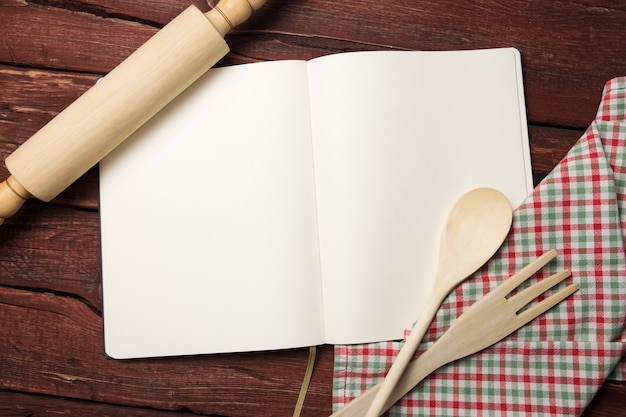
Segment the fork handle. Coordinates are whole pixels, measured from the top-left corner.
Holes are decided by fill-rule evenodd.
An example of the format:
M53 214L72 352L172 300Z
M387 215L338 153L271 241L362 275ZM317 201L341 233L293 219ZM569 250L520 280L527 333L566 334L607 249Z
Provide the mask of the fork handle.
M424 379L433 372L442 366L453 360L447 360L434 349L430 348L417 358L411 361L393 389L383 407L381 413L387 410ZM330 417L362 417L367 412L375 398L382 385L382 382L371 388L331 415Z
M460 337L459 332L464 326L458 324L463 315L461 315L439 339L417 358L410 361L404 372L389 395L379 413L381 415L430 374L441 367L478 351L473 345L463 345L458 343ZM334 413L329 417L363 417L370 408L382 385L384 380L368 390Z
M379 386L378 391L365 417L378 417L385 411L385 406L395 387L410 363L425 334L428 330L440 306L443 302L448 293L447 289L442 291L439 287L435 287L424 310L421 312L418 319L392 364L385 378Z

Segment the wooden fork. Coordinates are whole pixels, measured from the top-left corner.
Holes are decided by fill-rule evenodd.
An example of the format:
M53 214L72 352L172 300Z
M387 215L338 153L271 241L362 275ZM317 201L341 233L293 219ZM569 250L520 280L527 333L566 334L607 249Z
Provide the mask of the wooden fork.
M578 290L578 286L574 284L569 285L540 302L525 308L532 301L540 295L565 279L570 275L570 271L562 271L540 281L514 295L509 296L520 284L529 278L556 256L556 251L550 250L529 264L476 302L458 318L444 334L427 350L416 359L413 359L393 390L381 413L387 410L427 376L444 365L482 350L496 343L545 312ZM333 417L362 417L368 410L382 383L379 383L330 416Z

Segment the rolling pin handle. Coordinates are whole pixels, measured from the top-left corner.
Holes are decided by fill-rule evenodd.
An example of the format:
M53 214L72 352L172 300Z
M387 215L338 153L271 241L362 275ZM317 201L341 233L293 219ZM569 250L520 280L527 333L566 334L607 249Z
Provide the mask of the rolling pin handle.
M0 183L0 225L3 224L5 220L13 215L19 210L26 200L32 197L30 194L20 183L16 181L14 177L10 176L4 182Z
M266 0L220 0L218 4L209 11L205 15L218 32L223 36L229 31L249 18L253 12L259 9L265 4Z

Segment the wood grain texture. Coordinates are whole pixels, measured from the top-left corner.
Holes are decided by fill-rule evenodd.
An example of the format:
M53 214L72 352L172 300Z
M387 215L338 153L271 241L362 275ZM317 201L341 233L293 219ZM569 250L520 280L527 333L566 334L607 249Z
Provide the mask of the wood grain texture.
M102 317L97 168L93 169L49 204L32 201L0 228L0 415L22 416L73 415L77 416L128 415L180 416L197 415L236 417L291 416L307 360L307 349L284 351L116 362L104 356L102 348ZM626 75L626 39L623 35L626 7L620 1L573 1L547 2L542 0L430 1L401 0L396 2L309 0L269 0L262 10L226 37L232 51L218 65L281 59L307 59L336 52L397 49L440 50L514 46L522 52L534 174L545 175L559 162L595 116L604 83L613 76ZM203 0L34 0L3 0L0 7L0 157L2 161L28 138L190 4L209 11L209 5ZM332 346L321 347L303 416L322 416L331 414ZM584 415L588 417L620 415L626 407L626 383L606 383ZM6 167L0 163L0 176L7 177Z
M91 401L170 410L184 409L200 414L209 414L247 416L258 415L258 410L271 405L274 415L289 415L296 403L299 386L297 382L304 376L308 355L308 349L259 353L121 361L106 358L103 352L100 315L81 301L68 296L0 287L0 320L3 324L3 337L0 341L0 351L4 354L1 383L2 388L14 391L35 392L54 396L78 398ZM320 356L307 397L309 407L330 412L328 399L330 388L328 383L332 369L332 347L326 346L320 350Z

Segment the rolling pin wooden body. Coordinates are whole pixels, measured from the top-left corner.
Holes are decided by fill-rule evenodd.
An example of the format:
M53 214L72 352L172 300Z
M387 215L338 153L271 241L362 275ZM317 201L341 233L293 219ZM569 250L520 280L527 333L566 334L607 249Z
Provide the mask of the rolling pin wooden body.
M50 201L93 166L209 69L229 51L224 36L233 26L247 19L253 11L262 6L266 0L223 0L206 15L192 5L157 33L142 46L23 144L6 159L6 165L12 176L0 185L0 224L8 217L16 213L25 200L32 197L45 201Z

